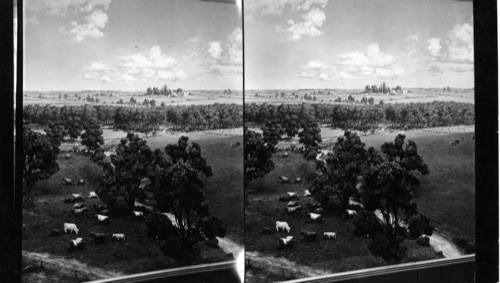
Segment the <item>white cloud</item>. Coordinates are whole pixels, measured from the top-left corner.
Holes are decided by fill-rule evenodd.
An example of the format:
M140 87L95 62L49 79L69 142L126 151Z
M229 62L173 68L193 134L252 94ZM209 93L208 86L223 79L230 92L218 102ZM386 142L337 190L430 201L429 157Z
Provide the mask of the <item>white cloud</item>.
M435 57L439 56L440 51L442 47L440 43L440 38L432 38L427 41L427 45L426 47L430 54Z
M338 56L340 60L340 70L337 76L341 79L354 79L360 77L380 77L387 78L400 77L406 75L405 70L396 65L396 59L391 55L380 51L379 44L373 43L367 47L366 53L356 51Z
M137 71L146 70L147 73L149 69L165 69L173 67L177 64L177 59L163 55L159 46L154 46L150 49L148 54L143 54L139 53L127 56L121 58L123 62L122 66L132 71Z
M131 84L139 81L150 80L164 80L175 81L189 79L184 70L179 68L176 59L165 55L159 46L152 46L147 53L139 53L121 57L121 64L110 67L102 62L92 62L89 67L84 69L88 72L83 74L80 78L92 80L100 80L106 83L116 82L122 84Z
M210 58L215 60L220 59L220 56L222 52L221 43L220 41L213 41L208 44L206 52L207 52L210 57Z
M105 26L108 21L108 17L107 14L100 10L96 10L90 16L85 17L86 23L79 25L75 20L71 24L73 27L69 32L74 41L79 42L83 41L84 39L88 37L96 39L101 38L104 36L103 30Z
M319 80L324 81L329 81L330 79L330 78L327 74L323 73L321 73L318 77Z
M276 26L277 32L285 33L288 41L296 41L300 40L303 36L307 36L316 37L322 35L320 29L326 19L325 13L317 8L316 8L309 11L308 13L301 16L303 20L302 22L295 22L292 20L287 20L288 27L284 28L280 26Z
M308 61L308 64L304 66L303 67L303 68L317 70L323 70L329 67L324 63L318 60L311 60L313 61Z
M470 23L466 23L462 25L457 25L447 34L449 39L448 42L448 55L450 60L469 63L474 62L473 34L473 27Z
M38 0L34 1L29 1L25 4L29 12L37 12L41 10L45 10L48 15L53 16L59 16L61 17L66 15L68 8L72 7L84 12L93 12L94 8L106 10L108 9L112 1L113 0Z
M302 72L301 75L302 78L314 78L315 76L316 75L312 72Z
M238 26L228 37L228 63L231 65L242 65L243 60L242 43L242 29Z
M110 77L106 75L104 75L101 79L102 82L107 83L111 83L112 81Z
M283 13L285 7L289 7L295 11L302 11L309 10L313 6L319 6L325 8L329 0L254 0L245 2L245 10L250 12L255 11L259 11L263 14L270 15L279 15Z

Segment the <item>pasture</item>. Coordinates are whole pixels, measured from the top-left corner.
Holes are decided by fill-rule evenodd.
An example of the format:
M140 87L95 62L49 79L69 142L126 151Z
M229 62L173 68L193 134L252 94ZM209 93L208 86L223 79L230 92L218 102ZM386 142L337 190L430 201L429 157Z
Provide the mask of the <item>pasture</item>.
M292 153L286 158L280 157L282 153L278 152L274 156L275 169L263 178L252 181L248 188L252 193L249 198L250 202L247 208L248 213L245 220L246 236L245 247L247 251L256 251L276 257L283 257L311 267L334 272L368 268L387 264L383 259L371 255L368 249L369 239L353 236L354 227L351 217L345 214L335 200L323 211L324 224L308 223L308 218L304 213L308 212L307 203L314 200L310 197L303 197L304 190L310 188L306 178L314 171L314 163L305 161L299 153ZM420 194L416 199L420 212L428 216L438 232L452 241L454 237L461 237L473 242L475 237L474 180L474 146L473 133L462 133L447 135L414 130L406 132L407 138L416 141L419 152L429 167L430 174L421 178ZM419 261L439 257L431 247L421 247L411 240L406 240L403 245L407 247L407 256L403 262ZM278 202L278 196L294 191L299 194L299 204L304 208L297 214L288 214L285 209L286 202ZM361 140L368 146L374 146L378 151L383 143L393 141L397 133L382 132L374 135L361 136ZM321 239L311 243L304 242L299 230L306 230L318 232L319 236L324 232L337 232L337 240L332 242ZM262 227L275 228L275 221L287 221L291 228L291 233L276 233L269 235L262 235ZM290 249L278 250L278 238L293 235L296 245ZM277 178L282 175L293 178L302 177L302 184L280 184ZM322 131L322 136L332 142L341 132L336 130ZM462 142L454 147L450 146L450 141L463 138ZM255 275L265 271L254 270Z
M96 211L92 208L93 204L103 204L97 199L87 199L88 193L95 190L101 167L90 161L89 157L74 153L71 159L58 159L60 170L50 178L36 183L33 191L38 194L35 208L23 208L23 250L28 252L47 253L56 257L71 258L88 265L106 270L122 272L126 274L176 267L178 263L161 252L160 248L164 241L146 237L146 226L144 221L134 219L132 214L120 209L111 212L109 225L99 225L94 215ZM204 178L206 195L211 214L220 218L227 224L227 237L241 244L243 240L243 174L242 147L232 148L231 143L242 142L242 136L212 136L199 133L194 135L188 134L190 140L200 144L203 154L215 174L210 178ZM80 230L78 237L82 237L86 245L82 251L67 251L68 241L78 236L64 234L58 237L49 237L49 232L53 229L62 229L65 222L76 224ZM201 254L192 264L199 264L231 260L222 250L209 247L201 242L194 246ZM64 203L64 197L74 193L83 193L88 211L81 215L75 215L70 211L72 204ZM163 149L168 143L176 143L180 135L175 134L147 138L148 144L152 149L159 148ZM108 238L106 244L95 245L89 234L91 232L105 233ZM61 181L63 177L86 180L85 185L63 185ZM125 242L111 242L111 233L123 233L127 236Z

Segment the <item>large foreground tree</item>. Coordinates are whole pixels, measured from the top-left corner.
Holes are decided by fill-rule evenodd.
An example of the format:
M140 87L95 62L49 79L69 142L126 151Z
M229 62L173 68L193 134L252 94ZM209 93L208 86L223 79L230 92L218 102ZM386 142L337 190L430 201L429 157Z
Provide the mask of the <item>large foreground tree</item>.
M57 156L59 152L59 148L51 142L47 136L33 131L27 128L24 128L23 133L23 151L24 157L23 180L23 195L29 194L34 184L40 180L47 179L58 171L59 167L57 161Z

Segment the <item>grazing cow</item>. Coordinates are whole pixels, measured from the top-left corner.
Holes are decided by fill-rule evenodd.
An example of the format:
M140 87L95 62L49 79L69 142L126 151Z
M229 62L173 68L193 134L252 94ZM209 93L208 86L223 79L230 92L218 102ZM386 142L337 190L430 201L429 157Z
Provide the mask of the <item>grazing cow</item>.
M288 207L294 207L299 205L297 201L291 201L285 206Z
M302 181L303 180L299 177L297 177L294 181L294 183L301 183Z
M112 234L112 240L115 241L124 241L125 239L125 235L121 233L117 233L119 234Z
M297 197L298 199L298 197L297 193L293 192L287 192L287 194L290 198L294 198Z
M457 139L453 141L450 141L450 145L453 146L455 146L459 144L460 142L461 141Z
M72 155L71 154L67 154L63 157L66 159L71 159Z
M97 233L91 232L90 235L93 239L95 244L101 244L105 243L106 237L107 236L103 233Z
M315 241L317 237L317 233L316 232L308 231L301 230L301 233L304 238L304 241L307 242L313 242Z
M84 179L80 179L77 184L78 185L84 185L85 184L85 180Z
M139 211L133 211L133 213L135 217L136 218L138 219L143 217L143 212Z
M96 195L95 191L90 191L89 194L88 198L91 199L93 199L98 198L97 193Z
M308 216L309 214L311 220L313 221L311 222L315 222L317 223L322 222L322 216L320 214L312 213L308 213Z
M305 190L304 193L304 197L311 197L312 195L310 191L309 190Z
M293 236L288 236L285 238L280 238L278 241L279 246L277 247L280 249L285 248L289 248L293 247Z
M64 223L64 224L63 228L65 233L71 233L78 234L79 230L76 225L77 224L71 223Z
M76 215L80 215L84 213L87 209L87 207L82 207L84 208L76 209L72 209L72 212Z
M72 203L73 202L73 198L71 197L65 197L64 202L67 203Z
M323 208L319 207L321 208L316 208L314 211L315 213L320 214L323 212Z
M321 208L321 204L319 203L313 203L309 202L308 204L307 202L307 206L311 209Z
M347 214L351 216L356 214L358 212L355 210L346 209L346 212L349 213Z
M271 228L267 227L264 227L262 230L262 234L267 235L273 234L274 232Z
M291 182L290 178L289 178L285 176L279 176L278 179L279 177L279 182L282 183L289 183Z
M472 139L473 141L475 138L475 136L473 136Z
M73 210L78 209L80 209L84 207L84 203L75 203L73 207Z
M74 184L74 180L69 178L62 178L63 184L64 185L69 185Z
M109 223L109 216L102 215L98 214L96 214L96 215L98 222L98 223L107 224Z
M62 232L58 229L52 229L49 235L50 236L54 237L57 236L61 236L62 234Z
M70 242L69 243L68 249L69 251L76 250L82 250L83 248L83 239L81 238L77 238L73 240L68 241Z
M284 152L282 155L282 158L287 158L289 156L288 152Z
M323 234L323 238L324 238L328 240L332 240L336 239L336 233L334 232L324 232Z
M298 212L301 208L301 207L299 204L298 206L292 207L287 207L285 208L288 213L294 213Z
M109 209L104 209L100 211L100 214L103 215L109 215Z
M82 195L80 194L72 194L73 200L73 202L81 201L83 202L84 200Z
M279 231L280 229L284 232L285 230L289 233L291 229L288 224L287 222L277 221L276 222L276 231L280 232Z

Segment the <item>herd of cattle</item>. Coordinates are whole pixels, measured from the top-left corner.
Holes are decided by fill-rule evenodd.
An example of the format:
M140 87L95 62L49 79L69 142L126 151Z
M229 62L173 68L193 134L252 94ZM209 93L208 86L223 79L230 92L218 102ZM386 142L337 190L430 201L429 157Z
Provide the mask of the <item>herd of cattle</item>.
M85 200L82 194L72 194L72 195L64 198L64 202L68 204L73 204L71 211L74 215L84 215L89 209L89 207L85 206ZM93 203L92 208L97 213L93 216L96 220L95 224L102 225L109 225L110 221L109 210L107 206L94 204ZM52 229L48 236L57 237L63 234L70 234L81 235L81 232L75 223L64 223L62 231L58 229ZM78 250L82 250L85 245L83 238L79 237L68 241L68 251ZM108 236L104 233L94 232L92 230L89 234L95 244L104 244ZM125 233L111 233L111 241L125 241ZM133 211L134 219L143 219L143 211ZM97 199L98 197L94 191L90 191L87 199ZM67 178L63 178L64 183Z
M295 192L287 192L286 195L279 196L278 201L287 202L285 206L285 211L289 214L298 214L298 212L302 210L303 206L299 204L299 195ZM306 206L308 211L303 214L307 217L307 222L312 223L323 223L323 215L322 217L323 209L320 203L314 202L307 202ZM287 222L283 221L275 221L275 229L268 227L264 227L262 230L262 234L266 235L270 235L275 232L283 232L290 233L291 228ZM278 249L291 248L295 245L294 237L289 235L278 239ZM318 232L302 230L300 232L303 238L304 242L315 242L318 238ZM329 241L337 239L337 233L330 231L326 231L322 233L322 238ZM305 198L310 198L312 195L309 190L305 190L303 196ZM345 210L349 215L353 215L357 212L354 210ZM283 180L289 180L291 179L281 175L279 178L283 184Z
M462 140L456 139L452 141L450 141L450 146L455 146L461 143L462 142L464 142L464 137L462 137L461 139ZM472 139L473 141L475 138L475 136L473 136Z

